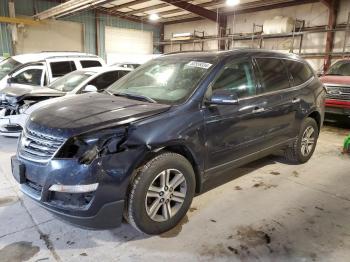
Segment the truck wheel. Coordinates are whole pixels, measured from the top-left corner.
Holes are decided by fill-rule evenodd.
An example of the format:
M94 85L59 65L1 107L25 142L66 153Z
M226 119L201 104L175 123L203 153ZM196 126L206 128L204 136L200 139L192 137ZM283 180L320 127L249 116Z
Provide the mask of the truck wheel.
M290 147L285 150L285 155L286 159L294 163L301 164L306 162L310 159L314 152L316 145L319 133L318 126L316 122L313 118L306 118L303 122L298 136Z
M185 215L191 204L195 191L195 175L192 166L186 158L179 154L167 152L159 155L152 159L139 169L131 185L124 214L127 221L136 229L147 234L159 234L167 231L176 226Z

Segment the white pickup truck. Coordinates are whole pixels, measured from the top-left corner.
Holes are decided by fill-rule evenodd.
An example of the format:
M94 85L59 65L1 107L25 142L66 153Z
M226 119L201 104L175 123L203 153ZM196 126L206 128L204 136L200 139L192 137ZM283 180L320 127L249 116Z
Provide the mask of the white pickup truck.
M37 53L18 55L10 57L0 62L0 92L10 83L14 83L18 85L24 85L46 86L56 79L73 71L85 68L103 66L105 65L104 60L98 56L84 53L72 52L40 52L42 53Z

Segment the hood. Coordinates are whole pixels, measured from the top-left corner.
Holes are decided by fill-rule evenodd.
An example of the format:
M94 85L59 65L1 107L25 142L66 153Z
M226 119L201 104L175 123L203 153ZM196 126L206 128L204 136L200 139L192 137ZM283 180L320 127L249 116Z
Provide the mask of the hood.
M346 85L350 86L350 76L340 76L330 75L326 75L321 77L320 78L321 82L325 84L345 85Z
M60 92L56 90L45 87L34 86L24 85L16 85L12 84L2 90L2 93L6 93L6 95L14 97L31 96L61 96L65 94L64 92Z
M110 126L116 126L126 124L140 119L146 117L166 111L171 106L140 101L98 93L80 95L67 97L55 103L41 107L32 113L28 122L28 128L44 133L62 137L69 137L75 135Z

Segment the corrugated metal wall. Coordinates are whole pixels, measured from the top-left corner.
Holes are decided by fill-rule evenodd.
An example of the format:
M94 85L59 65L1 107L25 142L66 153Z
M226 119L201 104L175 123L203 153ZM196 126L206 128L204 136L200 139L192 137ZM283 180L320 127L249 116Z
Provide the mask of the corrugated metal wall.
M98 54L104 58L105 58L105 41L104 30L105 26L109 26L132 29L153 31L154 42L158 42L160 37L160 31L158 27L134 22L116 17L102 14L95 15L95 11L89 11L62 18L62 20L77 22L84 24L84 46L85 52ZM58 4L54 1L36 0L15 0L16 15L22 15L31 16L36 13L50 8ZM6 24L0 23L1 34L0 43L0 52L4 53L5 52L12 53L10 36ZM7 16L8 4L8 0L1 0L0 5L0 12L5 12L1 14ZM95 17L98 17L98 35L99 37L98 50L96 50L96 22ZM158 53L156 49L153 52Z
M12 52L11 37L10 30L8 26L8 24L2 23L0 23L0 56L7 56L11 54ZM8 16L8 0L1 0L0 11L0 16Z

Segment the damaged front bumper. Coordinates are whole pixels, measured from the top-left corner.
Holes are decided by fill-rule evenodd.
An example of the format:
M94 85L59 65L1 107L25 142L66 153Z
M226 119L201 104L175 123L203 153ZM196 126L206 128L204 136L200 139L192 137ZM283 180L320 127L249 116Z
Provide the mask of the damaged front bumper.
M103 229L116 227L120 225L122 221L124 206L124 201L132 173L138 160L142 158L143 151L139 149L133 149L101 157L96 159L89 165L80 164L76 159L53 159L47 163L38 163L27 160L17 156L12 156L12 171L15 178L20 184L22 192L59 217L69 222L86 228Z

